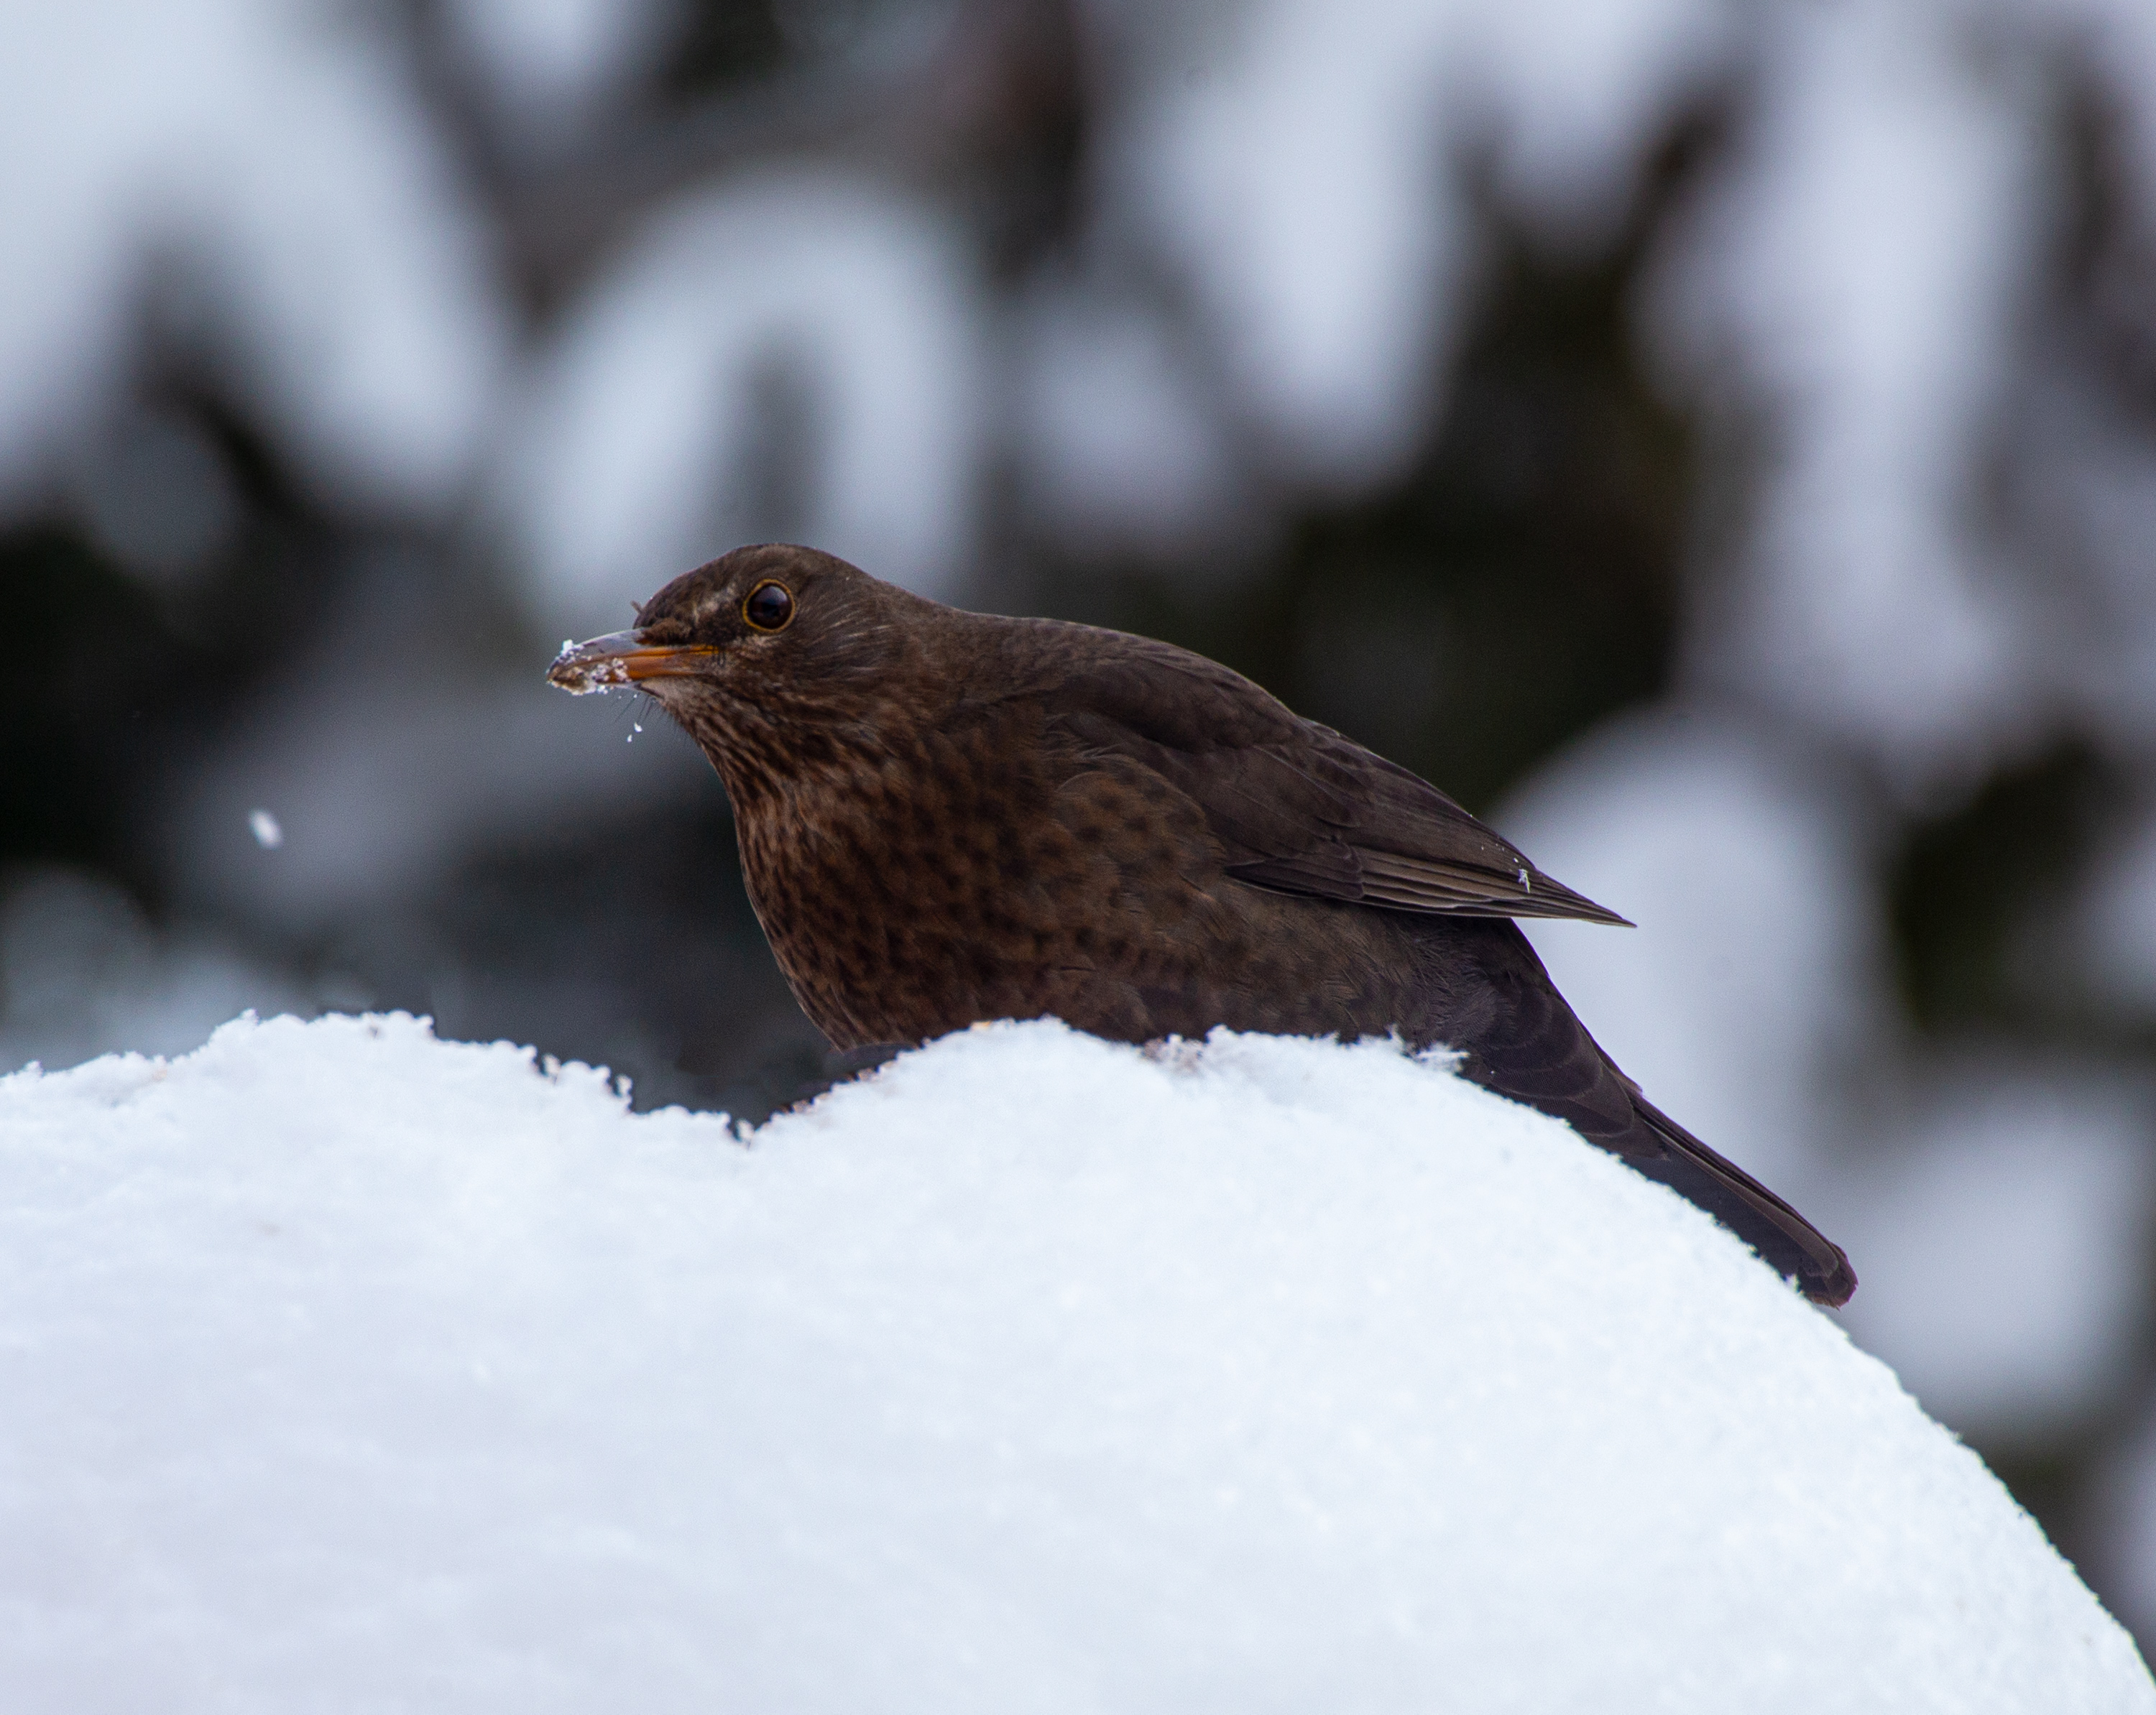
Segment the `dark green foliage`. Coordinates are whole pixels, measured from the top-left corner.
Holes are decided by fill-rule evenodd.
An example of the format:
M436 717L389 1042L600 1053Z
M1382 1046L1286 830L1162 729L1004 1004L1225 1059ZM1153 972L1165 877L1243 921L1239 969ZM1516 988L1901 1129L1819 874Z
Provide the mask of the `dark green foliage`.
M672 97L694 97L725 90L778 69L786 59L788 43L772 7L760 0L698 0L681 8L681 23L661 70L661 87Z
M1647 384L1628 320L1638 245L1577 261L1551 258L1516 234L1503 234L1440 421L1429 446L1403 479L1373 494L1296 518L1279 550L1254 577L1216 586L1178 568L1048 571L1043 604L1074 617L1164 637L1228 662L1296 708L1411 767L1478 811L1566 740L1615 711L1658 695L1668 682L1678 621L1681 557L1696 476L1690 427Z
M214 398L187 389L161 390L157 407L186 417L218 450L238 501L239 522L217 559L177 588L159 589L103 555L76 525L56 521L26 524L0 535L0 632L15 645L0 694L0 871L29 863L69 863L116 873L143 899L155 904L167 868L150 846L155 796L323 623L341 579L331 521L308 516L262 440Z
M1888 909L1900 990L1912 1019L1928 1031L1989 1026L2047 1033L2077 1025L2069 975L2045 955L2041 939L2073 893L2100 827L2122 801L2126 785L2118 770L2087 742L2070 737L2036 756L2010 765L1984 780L1964 803L1909 827L1887 878Z

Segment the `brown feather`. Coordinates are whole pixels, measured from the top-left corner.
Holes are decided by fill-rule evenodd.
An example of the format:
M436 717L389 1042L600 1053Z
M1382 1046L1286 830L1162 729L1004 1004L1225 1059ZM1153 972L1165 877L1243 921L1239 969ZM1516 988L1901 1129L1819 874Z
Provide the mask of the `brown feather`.
M1550 1113L1706 1207L1822 1303L1840 1303L1856 1286L1845 1257L1784 1203L1650 1105L1573 1015L1513 922L1518 917L1625 920L1547 876L1516 848L1427 782L1286 707L1228 668L1159 642L1081 626L972 614L921 600L809 549L744 548L674 581L644 606L619 663L696 739L732 798L748 892L782 968L809 1016L839 1047L923 1040L982 1020L1053 1015L1107 1037L1138 1041L1214 1028L1354 1037L1395 1032L1411 1046L1450 1045L1466 1076ZM742 612L748 591L774 579L793 597L788 624L759 631ZM589 647L557 665L557 681L577 689L604 680Z

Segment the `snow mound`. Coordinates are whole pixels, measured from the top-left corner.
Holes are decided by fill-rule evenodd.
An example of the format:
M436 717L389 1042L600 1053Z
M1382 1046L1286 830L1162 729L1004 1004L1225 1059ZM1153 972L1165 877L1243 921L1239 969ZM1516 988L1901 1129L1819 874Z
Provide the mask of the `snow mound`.
M126 1056L0 1080L0 1674L11 1709L982 1710L2124 1710L2156 1707L2135 1648L1975 1457L1920 1413L1889 1373L1703 1217L1563 1129L1390 1047L1231 1037L1151 1055L1043 1024L984 1027L940 1042L748 1135L680 1109L636 1117L600 1072L534 1067L528 1050L438 1042L422 1021L241 1021L175 1062Z

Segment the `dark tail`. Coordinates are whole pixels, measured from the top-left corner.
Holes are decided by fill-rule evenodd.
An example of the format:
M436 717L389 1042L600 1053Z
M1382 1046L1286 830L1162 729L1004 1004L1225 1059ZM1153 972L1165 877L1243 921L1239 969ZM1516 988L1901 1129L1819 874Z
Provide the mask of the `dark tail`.
M1858 1282L1845 1254L1774 1192L1710 1149L1645 1099L1594 1039L1558 991L1525 938L1510 922L1429 931L1455 964L1478 970L1488 989L1451 988L1452 1017L1434 1016L1426 1035L1466 1051L1461 1073L1496 1091L1563 1120L1584 1136L1697 1205L1748 1243L1815 1302L1836 1307L1848 1301Z
M1644 1175L1666 1185L1712 1215L1759 1252L1763 1258L1784 1275L1793 1277L1808 1299L1834 1308L1847 1303L1858 1282L1846 1255L1775 1193L1718 1154L1643 1098L1635 1094L1633 1104L1641 1121L1665 1146L1663 1153L1652 1156L1623 1149L1627 1163Z

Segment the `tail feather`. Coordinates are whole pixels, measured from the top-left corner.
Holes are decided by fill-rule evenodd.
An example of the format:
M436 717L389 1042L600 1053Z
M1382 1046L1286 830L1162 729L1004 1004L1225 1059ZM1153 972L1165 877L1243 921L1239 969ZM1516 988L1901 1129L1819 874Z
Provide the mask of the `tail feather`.
M1429 1035L1466 1050L1461 1073L1500 1093L1567 1122L1584 1136L1701 1207L1748 1244L1815 1302L1837 1307L1850 1298L1858 1282L1846 1256L1784 1200L1714 1151L1652 1104L1599 1047L1558 992L1518 928L1507 924L1476 931L1454 927L1450 946L1471 945L1497 1004L1463 1029L1450 1020L1437 1023Z
M1655 1155L1624 1150L1628 1164L1643 1175L1664 1184L1711 1214L1751 1246L1780 1273L1793 1277L1808 1299L1834 1308L1845 1303L1856 1288L1857 1277L1845 1252L1818 1231L1784 1200L1712 1149L1642 1097L1634 1097L1639 1117L1664 1146Z

